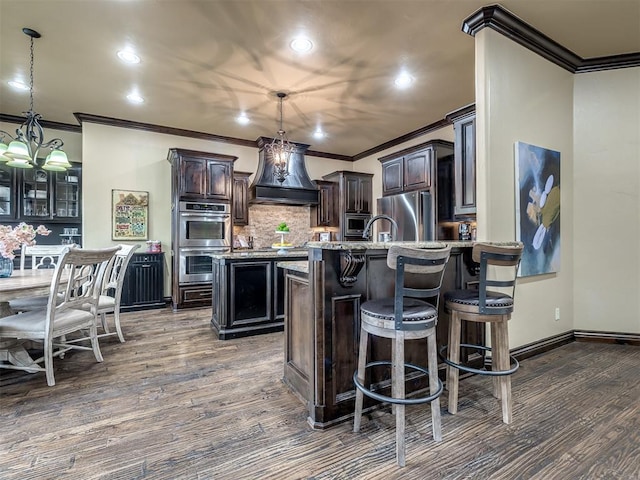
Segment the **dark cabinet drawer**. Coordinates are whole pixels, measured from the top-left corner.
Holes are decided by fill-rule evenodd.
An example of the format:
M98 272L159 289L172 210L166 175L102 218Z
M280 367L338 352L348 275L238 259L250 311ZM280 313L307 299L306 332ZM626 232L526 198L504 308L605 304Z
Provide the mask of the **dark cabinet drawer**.
M180 287L180 301L181 305L193 307L198 306L210 306L212 299L212 290L210 284L205 284L197 286Z

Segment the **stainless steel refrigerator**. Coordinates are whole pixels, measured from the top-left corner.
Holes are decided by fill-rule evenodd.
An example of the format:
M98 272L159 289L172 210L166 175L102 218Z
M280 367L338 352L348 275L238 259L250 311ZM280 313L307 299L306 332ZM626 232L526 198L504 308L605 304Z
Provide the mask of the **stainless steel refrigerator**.
M398 225L397 241L415 241L417 236L417 241L435 241L436 221L435 208L431 192L427 190L388 196L377 199L377 214L386 214L395 220ZM393 228L390 222L382 219L378 226L378 232L389 231L393 236Z

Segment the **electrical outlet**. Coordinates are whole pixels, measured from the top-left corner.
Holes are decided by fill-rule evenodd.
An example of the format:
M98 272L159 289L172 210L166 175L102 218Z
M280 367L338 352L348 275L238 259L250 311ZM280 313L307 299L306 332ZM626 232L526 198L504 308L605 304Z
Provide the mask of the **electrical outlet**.
M560 309L561 308L557 307L555 309L555 320L558 321L560 320Z

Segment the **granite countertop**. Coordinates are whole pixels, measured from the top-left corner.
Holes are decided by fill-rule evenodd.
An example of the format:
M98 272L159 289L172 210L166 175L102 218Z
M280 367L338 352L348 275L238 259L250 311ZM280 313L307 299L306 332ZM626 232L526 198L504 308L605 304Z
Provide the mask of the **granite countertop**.
M277 249L251 250L251 249L211 255L215 259L230 259L253 258L281 258L285 259L289 256L304 256L308 255L308 248L298 248L287 249L285 254L279 254Z
M355 241L349 242L341 242L337 241L331 242L321 242L313 241L306 244L310 248L318 248L328 250L348 250L371 249L387 249L391 246L396 245L419 248L438 248L447 245L453 247L470 247L479 242L470 241L445 240L441 241L424 241L420 242L408 241L376 242L366 241L359 242ZM509 241L499 242L482 242L494 245L500 245L507 246L516 245L520 242Z
M309 261L281 261L276 263L277 267L299 272L302 273L308 274L309 270Z

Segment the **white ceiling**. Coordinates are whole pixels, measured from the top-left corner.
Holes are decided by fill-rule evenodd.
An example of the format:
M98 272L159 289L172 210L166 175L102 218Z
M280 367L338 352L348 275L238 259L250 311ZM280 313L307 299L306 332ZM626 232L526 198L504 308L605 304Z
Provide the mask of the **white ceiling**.
M462 20L490 2L479 0L81 0L0 0L0 114L19 115L29 107L28 92L17 92L6 84L17 77L29 80L29 38L21 32L23 27L33 28L43 35L35 43L35 110L49 121L77 124L74 111L249 140L276 134L278 113L276 90L291 94L284 102L284 127L291 141L310 144L313 150L351 156L438 121L449 112L474 101L474 38L461 31ZM640 51L640 0L503 0L500 5L584 59ZM301 31L314 40L315 49L305 56L293 53L287 45ZM143 59L139 65L124 65L116 56L116 50L131 44ZM417 79L412 89L396 90L392 79L403 66ZM124 98L135 87L146 100L142 105L130 105ZM247 126L238 125L233 118L242 110L253 120ZM328 137L316 141L311 134L320 125Z

